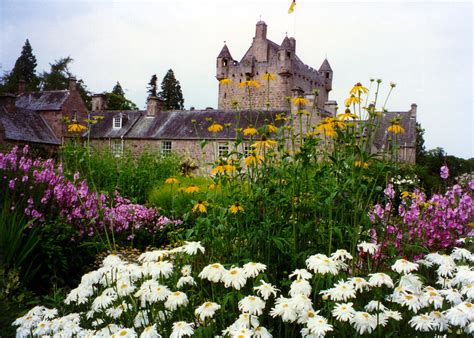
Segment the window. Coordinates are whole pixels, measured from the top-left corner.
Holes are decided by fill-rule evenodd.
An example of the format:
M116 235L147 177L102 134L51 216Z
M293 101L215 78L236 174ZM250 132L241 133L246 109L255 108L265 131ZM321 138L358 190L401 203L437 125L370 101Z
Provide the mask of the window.
M330 76L329 72L326 72L325 75L328 80L330 77Z
M112 140L111 147L112 154L116 157L121 157L123 154L123 145L122 140Z
M251 148L249 144L244 144L243 147L243 155L246 157L250 155L251 153Z
M161 151L162 155L166 155L171 154L172 148L172 142L170 141L162 141L161 144Z
M73 111L72 113L71 120L73 122L77 122L77 111Z
M224 157L228 156L229 147L227 143L219 143L217 149L218 157Z
M120 116L115 116L113 119L113 129L118 129L122 128L122 117Z
M223 65L225 68L228 64L228 62L225 58L223 61Z

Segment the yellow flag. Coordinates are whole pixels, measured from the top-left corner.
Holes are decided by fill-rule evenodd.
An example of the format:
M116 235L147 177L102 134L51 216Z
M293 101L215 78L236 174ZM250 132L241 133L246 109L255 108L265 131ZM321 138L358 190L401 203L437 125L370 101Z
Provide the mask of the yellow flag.
M293 12L296 5L296 0L293 0L288 10L288 14L294 13Z

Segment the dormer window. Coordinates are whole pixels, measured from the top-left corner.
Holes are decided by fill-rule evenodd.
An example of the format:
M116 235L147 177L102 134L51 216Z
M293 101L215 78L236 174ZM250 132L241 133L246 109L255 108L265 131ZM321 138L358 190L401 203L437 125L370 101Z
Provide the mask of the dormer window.
M118 129L122 128L122 116L120 115L113 117L113 129Z

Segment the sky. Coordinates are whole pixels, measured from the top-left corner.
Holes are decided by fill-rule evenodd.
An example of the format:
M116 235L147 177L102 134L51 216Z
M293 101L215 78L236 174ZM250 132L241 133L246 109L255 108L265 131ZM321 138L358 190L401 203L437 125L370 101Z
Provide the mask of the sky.
M338 101L340 108L351 87L359 81L368 87L370 78L382 79L381 96L384 100L391 81L397 84L387 104L389 111L408 111L412 103L418 104L417 119L425 130L425 145L427 149L442 147L448 154L465 158L474 158L473 66L473 22L474 6L472 1L340 1L298 0L293 14L286 13L292 0L134 0L0 0L0 72L11 70L20 53L25 40L29 39L38 62L37 71L49 70L49 63L66 56L75 59L69 70L85 83L91 92L98 93L111 90L119 80L127 96L141 108L145 107L147 84L153 74L157 74L159 84L170 67L180 82L185 100L185 108L217 107L216 58L225 40L234 59L240 60L250 45L255 32L255 24L261 19L267 23L267 38L279 44L287 34L296 38L296 53L307 65L318 68L326 57L334 70L333 88L329 99Z

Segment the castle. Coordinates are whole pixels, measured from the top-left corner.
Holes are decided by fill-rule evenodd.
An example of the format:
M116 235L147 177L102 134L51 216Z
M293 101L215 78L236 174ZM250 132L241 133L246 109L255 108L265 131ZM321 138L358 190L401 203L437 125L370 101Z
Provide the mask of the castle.
M219 82L218 109L230 109L234 107L233 101L238 103L239 108L244 109L254 108L259 109L288 109L288 102L285 98L300 95L312 94L316 89L319 93L317 100L317 108L324 109L328 104L328 95L332 88L333 72L327 58L322 64L318 70L312 68L302 62L296 53L296 39L285 36L280 46L267 38L267 24L260 20L256 25L255 36L250 47L240 61L234 60L226 44L225 43L217 58L216 77ZM242 81L253 80L258 81L263 85L253 91L250 103L246 88L240 86ZM268 82L262 78L267 73L274 75L274 80ZM221 81L227 79L232 81ZM334 101L329 103L335 105Z

